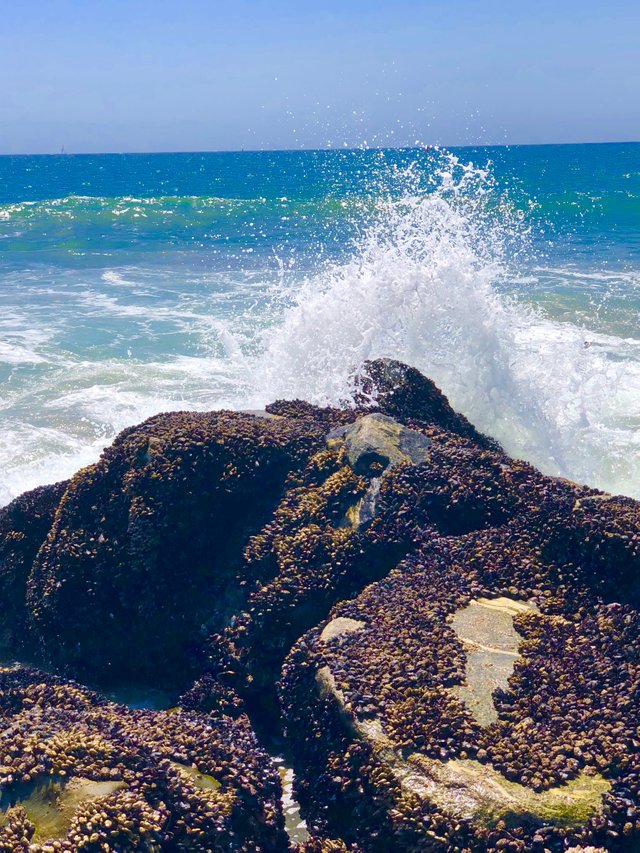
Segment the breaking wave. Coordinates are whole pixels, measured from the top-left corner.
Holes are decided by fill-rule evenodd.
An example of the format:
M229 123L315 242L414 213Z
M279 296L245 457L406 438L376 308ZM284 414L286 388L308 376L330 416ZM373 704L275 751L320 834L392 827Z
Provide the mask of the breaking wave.
M506 281L518 275L519 263L527 251L527 230L522 216L495 187L489 174L444 153L426 192L419 175L406 171L404 194L379 202L376 218L366 228L351 259L305 281L286 310L281 325L269 332L260 372L267 397L302 397L320 403L337 403L350 396L346 380L366 358L389 356L412 364L434 380L457 408L482 430L498 439L510 454L527 459L546 472L640 497L640 339L598 333L567 322L555 322L526 303L504 295Z

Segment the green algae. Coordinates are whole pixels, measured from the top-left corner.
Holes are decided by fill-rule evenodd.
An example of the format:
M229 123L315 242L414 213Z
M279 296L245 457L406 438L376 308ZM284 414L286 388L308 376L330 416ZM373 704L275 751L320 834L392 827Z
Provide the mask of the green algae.
M416 752L404 757L384 734L379 720L355 722L355 731L372 746L377 757L390 771L403 788L433 804L459 819L470 820L490 828L500 821L510 824L528 820L535 824L548 823L565 828L579 826L602 810L602 796L611 789L610 782L598 774L590 776L583 772L573 780L540 792L509 780L502 774L490 766L474 760L453 759L445 762L435 760ZM331 686L332 676L328 673L322 673L325 689ZM340 693L334 690L334 694L340 702Z
M0 806L4 811L11 806L18 805L23 808L29 820L35 827L34 841L66 838L74 813L84 803L104 798L127 786L121 781L97 781L79 777L73 777L68 780L59 777L41 778L5 791ZM0 817L0 826L5 824L5 814Z
M201 773L197 768L177 762L172 761L171 764L184 778L193 783L196 788L203 791L212 790L217 790L221 787L221 783L211 775Z
M508 824L519 823L528 818L535 823L548 823L568 828L582 825L601 810L602 796L610 790L610 782L598 774L591 776L583 773L564 784L539 792L507 779L492 767L473 760L452 760L442 763L416 754L409 757L409 762L422 770L436 784L429 786L429 797L437 805L456 815L472 816L477 823L491 827L501 820Z

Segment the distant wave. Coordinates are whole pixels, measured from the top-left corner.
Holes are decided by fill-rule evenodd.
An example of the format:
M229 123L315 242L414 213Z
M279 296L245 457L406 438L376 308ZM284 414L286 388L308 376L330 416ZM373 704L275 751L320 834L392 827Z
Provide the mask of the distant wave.
M99 219L103 220L134 219L153 217L163 219L168 216L184 216L191 224L193 215L202 214L213 218L217 215L227 216L235 211L245 213L252 210L259 211L269 210L285 213L323 210L340 212L352 204L361 204L362 200L347 201L333 198L291 199L286 197L270 198L235 198L211 196L162 196L145 198L132 196L110 197L69 195L65 197L38 201L28 201L0 204L0 223L39 221L46 217L54 221Z

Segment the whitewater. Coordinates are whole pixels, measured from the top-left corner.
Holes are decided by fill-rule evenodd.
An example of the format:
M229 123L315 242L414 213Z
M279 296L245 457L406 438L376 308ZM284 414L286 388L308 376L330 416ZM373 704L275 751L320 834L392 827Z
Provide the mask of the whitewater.
M565 187L551 228L551 192L528 193L524 165L516 163L519 182L515 193L487 153L420 152L397 155L368 154L303 163L305 158L259 161L261 185L247 188L247 160L203 161L212 174L227 171L213 193L176 194L170 163L162 163L170 193L143 186L148 163L138 164L136 192L100 196L67 194L57 199L14 198L0 206L0 369L4 388L0 402L0 505L28 488L67 477L93 460L120 430L162 410L261 407L277 398L303 398L321 405L349 405L355 376L366 359L386 355L412 364L436 382L455 407L514 456L526 459L547 473L640 498L640 331L638 327L640 268L635 257L636 184L629 184L630 211L616 191ZM599 211L602 234L612 221L625 223L612 245L589 220L581 225L571 204ZM84 163L86 182L91 190L92 163ZM287 182L269 177L277 167L287 175ZM562 217L573 217L564 234Z

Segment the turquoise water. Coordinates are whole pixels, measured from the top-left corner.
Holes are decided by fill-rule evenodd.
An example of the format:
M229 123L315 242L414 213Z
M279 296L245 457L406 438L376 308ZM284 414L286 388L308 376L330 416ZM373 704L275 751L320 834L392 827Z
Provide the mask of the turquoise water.
M29 487L65 476L93 460L119 430L163 409L259 406L278 396L302 396L321 403L349 401L350 377L364 358L387 354L411 362L435 379L455 405L513 454L531 460L545 471L640 497L640 144L430 150L0 157L0 418L0 504Z

